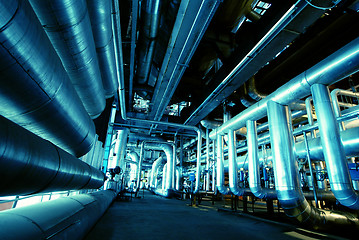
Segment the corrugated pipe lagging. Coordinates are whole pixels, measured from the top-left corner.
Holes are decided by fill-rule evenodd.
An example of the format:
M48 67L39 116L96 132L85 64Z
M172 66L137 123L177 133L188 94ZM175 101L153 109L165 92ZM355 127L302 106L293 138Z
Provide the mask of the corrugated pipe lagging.
M77 189L93 189L101 187L104 182L104 174L99 170L87 164L49 142L39 137L8 120L0 116L0 175L1 179L0 183L0 196L19 195L33 194L41 192L46 192Z
M116 71L114 41L112 28L111 15L111 0L87 0L87 6L89 13L95 44L99 65L101 72L103 86L105 93L105 97L108 98L112 97L117 92L118 84Z
M55 200L39 203L24 207L12 209L0 212L0 223L2 227L0 229L0 235L2 239L12 240L25 239L83 239L108 208L116 196L116 192L109 190L104 190L88 194L82 194L66 197L59 198Z
M51 142L72 154L79 157L87 153L92 148L95 138L95 125L84 108L57 54L28 2L23 0L0 1L0 114L37 135Z
M45 31L61 60L63 65L83 104L91 118L96 118L101 114L105 107L105 97L101 77L92 30L87 7L85 0L29 0L30 3L41 23Z

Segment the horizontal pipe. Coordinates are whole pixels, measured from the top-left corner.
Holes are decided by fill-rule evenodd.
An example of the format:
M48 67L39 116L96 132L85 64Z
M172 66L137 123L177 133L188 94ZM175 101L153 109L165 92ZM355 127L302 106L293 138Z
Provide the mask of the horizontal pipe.
M117 92L118 84L116 73L114 42L112 27L111 14L111 0L104 0L100 1L96 0L87 0L87 7L89 12L94 40L95 45L100 69L101 73L103 86L105 95L106 98L110 98Z
M105 107L105 97L101 78L101 74L98 63L93 35L87 7L86 0L54 0L50 1L36 0L29 0L45 31L61 60L63 65L83 104L88 113L92 118L96 118L101 114Z
M284 105L305 97L310 94L310 87L314 84L318 83L326 85L332 84L346 77L355 73L359 70L359 38L357 38L317 64L297 76L290 81L279 88L274 92L264 99L256 103L243 111L210 133L210 138L214 139L216 134L224 134L230 129L238 129L244 126L247 120L257 120L266 116L266 105L268 101L272 100Z
M104 174L99 170L94 168L47 141L35 135L21 127L0 116L0 174L1 178L0 185L0 196L35 194L34 193L77 189L92 189L101 187L104 182Z
M111 190L105 190L87 194L81 194L57 199L28 206L4 211L0 212L0 223L1 221L0 235L2 239L12 240L25 239L83 239L108 208L117 194Z
M0 1L0 103L0 114L37 135L51 142L72 154L78 157L82 156L92 149L95 138L95 126L83 106L57 54L28 2L24 0Z

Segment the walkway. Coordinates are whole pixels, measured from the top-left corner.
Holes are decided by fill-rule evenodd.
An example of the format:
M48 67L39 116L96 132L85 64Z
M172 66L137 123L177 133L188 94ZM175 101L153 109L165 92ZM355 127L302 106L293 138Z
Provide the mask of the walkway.
M146 191L143 198L132 199L132 201L116 201L96 225L92 231L88 234L87 240L92 240L99 239L103 240L114 239L119 240L123 239L130 240L149 240L194 239L198 240L203 239L262 239L266 240L271 239L332 239L328 236L322 235L300 230L285 224L278 224L268 221L264 221L254 218L236 215L225 212L218 212L217 209L207 204L207 206L193 207L188 206L188 202L182 200L168 199L153 195Z

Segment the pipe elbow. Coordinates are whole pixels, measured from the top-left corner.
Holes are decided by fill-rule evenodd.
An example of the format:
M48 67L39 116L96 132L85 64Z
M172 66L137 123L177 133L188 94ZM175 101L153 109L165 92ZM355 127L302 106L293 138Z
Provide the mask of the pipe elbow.
M230 194L231 191L230 190L228 187L220 186L217 185L217 189L221 194L225 195Z
M358 210L359 210L359 195L351 188L348 188L344 189L336 190L332 189L332 190L336 198L340 203L341 204L351 209Z

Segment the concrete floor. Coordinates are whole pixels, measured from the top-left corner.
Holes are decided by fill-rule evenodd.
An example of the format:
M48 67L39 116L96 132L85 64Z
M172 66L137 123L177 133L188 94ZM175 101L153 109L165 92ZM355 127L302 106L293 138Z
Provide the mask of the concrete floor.
M208 202L198 207L193 207L189 206L189 201L172 199L168 199L153 195L149 192L144 192L144 197L140 198L134 198L130 201L115 201L110 208L90 232L85 239L90 240L99 239L104 240L111 239L122 240L120 239L133 240L140 239L147 240L154 239L158 240L165 239L167 240L174 239L251 239L342 239L341 238L313 232L297 228L287 224L280 224L270 221L265 221L256 218L243 216L222 211L217 211L217 207L212 205Z

